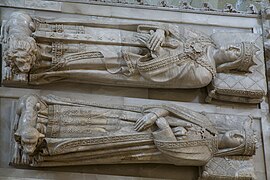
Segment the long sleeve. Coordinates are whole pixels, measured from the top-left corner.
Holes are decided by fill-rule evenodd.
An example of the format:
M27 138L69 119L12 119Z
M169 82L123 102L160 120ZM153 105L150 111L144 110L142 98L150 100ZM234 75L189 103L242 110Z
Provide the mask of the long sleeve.
M178 87L185 88L198 88L203 87L209 84L213 77L212 72L206 67L194 60L186 58L187 56L183 57L179 57L179 55L157 59L154 59L150 61L144 62L138 62L138 67L139 71L144 78L153 82L160 83L174 83L178 85Z

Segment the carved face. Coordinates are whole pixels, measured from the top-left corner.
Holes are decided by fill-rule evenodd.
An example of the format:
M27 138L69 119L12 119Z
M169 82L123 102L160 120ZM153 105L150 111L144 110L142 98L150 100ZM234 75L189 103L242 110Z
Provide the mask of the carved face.
M26 127L23 129L19 130L19 134L17 131L15 134L15 140L16 138L18 142L19 140L22 147L23 147L23 151L28 154L33 154L36 149L39 139L44 137L44 135L42 134L36 129L32 127Z
M227 131L221 138L221 143L220 143L223 148L232 148L240 146L244 141L245 136L244 135L241 131L237 130L233 130L231 131Z
M11 64L14 68L14 66L17 67L20 72L24 73L28 73L35 62L36 58L37 46L36 48L35 40L31 37L25 37L11 36L9 39L9 45L6 56L8 56L6 58L7 64Z
M223 56L224 59L227 59L228 62L235 61L240 57L241 53L241 48L239 46L235 45L229 45L225 46L222 46L220 49L220 53L221 51L220 55Z
M13 51L13 56L11 58L12 61L20 71L20 72L27 73L29 72L33 63L33 60L31 55L26 53L25 51L18 50L14 50L16 51Z

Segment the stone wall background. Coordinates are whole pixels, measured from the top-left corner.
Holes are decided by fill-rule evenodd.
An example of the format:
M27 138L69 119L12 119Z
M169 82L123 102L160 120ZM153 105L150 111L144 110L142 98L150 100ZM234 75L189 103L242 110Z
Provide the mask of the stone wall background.
M92 98L93 100L106 101L121 103L141 101L140 98L146 99L168 100L176 102L188 102L184 105L199 110L203 110L214 113L227 113L241 115L251 115L255 117L256 121L255 125L260 135L260 144L255 158L256 170L256 174L259 180L264 180L270 172L270 135L269 110L267 100L258 105L251 105L221 102L215 102L211 105L205 104L206 88L190 90L166 89L128 88L96 85L83 85L67 83L57 83L49 86L31 87L26 87L31 89L0 87L0 178L6 179L8 177L12 179L28 178L53 179L88 179L92 178L101 179L142 179L140 177L178 179L188 180L191 179L197 179L199 172L199 168L195 167L179 167L171 165L140 164L130 165L97 165L77 167L36 169L16 169L8 165L9 159L11 131L11 120L16 104L17 99L24 94L35 93L43 95L51 93L57 95L78 97L79 98ZM118 7L65 2L33 0L6 0L0 2L0 20L6 19L13 11L22 10L37 16L54 17L96 18L114 21L139 22L148 22L149 20L161 22L178 23L199 28L209 34L218 31L245 32L262 33L261 18L254 15L245 16L235 15L213 15L160 10ZM214 7L223 8L225 3L228 2L235 4L236 0L227 1L219 0L209 0ZM202 2L198 0L194 0L190 3L194 6L201 7ZM111 176L99 175L91 175L88 173L97 174L106 174ZM260 2L265 1L254 1L258 7ZM99 95L109 95L112 97L101 96ZM117 178L110 175L118 175ZM242 4L241 9L246 5ZM131 178L123 176L133 176ZM138 98L140 99L129 99L131 98ZM249 3L248 0L244 3Z

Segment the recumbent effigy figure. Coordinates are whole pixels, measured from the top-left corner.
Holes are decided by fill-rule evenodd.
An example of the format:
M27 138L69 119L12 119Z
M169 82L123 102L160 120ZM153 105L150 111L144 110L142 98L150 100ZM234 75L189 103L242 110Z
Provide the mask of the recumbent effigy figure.
M6 64L5 82L20 81L33 85L45 84L60 81L72 81L86 83L137 87L174 88L198 88L206 86L212 81L217 72L229 73L234 72L241 72L248 73L250 67L254 65L253 58L258 49L253 42L244 42L218 47L209 36L195 30L175 25L163 24L151 25L141 24L116 24L97 21L78 22L78 20L70 19L51 19L33 18L26 14L21 12L14 12L9 19L2 27L2 41L4 45L4 57Z
M134 106L125 105L100 104L92 102L76 100L49 95L47 96L27 95L20 98L17 108L17 119L14 126L15 151L12 161L13 165L17 165L26 164L34 167L67 166L97 164L153 163L163 163L187 166L204 166L214 158L219 158L243 156L250 157L255 154L256 138L249 122L240 129L232 124L222 126L220 122L214 122L205 115L183 107L167 103L163 104Z

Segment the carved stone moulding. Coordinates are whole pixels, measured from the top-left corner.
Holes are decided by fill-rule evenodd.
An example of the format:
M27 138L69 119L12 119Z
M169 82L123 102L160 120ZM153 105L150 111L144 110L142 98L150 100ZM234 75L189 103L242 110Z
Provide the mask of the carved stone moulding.
M187 0L181 0L179 1L179 5L175 5L175 2L170 1L166 0L155 1L141 0L131 0L133 1L125 0L87 0L89 1L81 0L56 0L59 2L67 2L82 3L93 4L104 5L119 6L123 6L145 8L158 9L163 8L169 10L187 11L190 12L199 13L197 12L204 13L220 14L245 15L256 15L260 14L260 12L254 4L250 4L246 7L246 11L240 11L236 9L233 5L234 4L226 3L223 9L220 9L214 8L210 2L204 2L202 3L202 7L193 7L189 1Z
M21 97L18 102L15 119L13 123L13 131L11 165L18 166L24 165L35 167L68 166L99 164L156 163L174 164L181 166L197 166L202 167L201 179L213 179L217 178L232 179L250 179L255 178L252 160L256 147L256 137L255 132L252 128L252 117L244 116L204 113L197 112L182 106L174 105L168 102L153 104L130 105L97 103L90 101L59 97L54 95L40 96L31 94Z
M194 29L172 24L155 23L145 24L114 24L110 22L92 21L81 22L77 19L49 19L37 17L34 18L24 12L14 12L7 21L2 22L1 39L3 46L3 85L8 86L19 86L48 84L56 82L73 82L134 87L157 88L175 88L184 89L208 87L209 91L208 102L211 98L236 102L259 103L266 94L266 86L264 68L264 61L262 55L262 43L258 35L250 33L215 33L210 36ZM223 98L228 96L233 98Z

